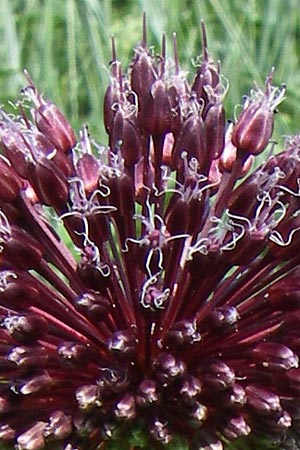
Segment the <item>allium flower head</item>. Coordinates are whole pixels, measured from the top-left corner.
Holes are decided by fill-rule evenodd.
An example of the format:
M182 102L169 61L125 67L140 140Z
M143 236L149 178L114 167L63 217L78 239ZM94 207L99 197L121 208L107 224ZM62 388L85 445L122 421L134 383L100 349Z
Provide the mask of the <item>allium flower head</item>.
M272 86L272 70L263 89L256 88L245 101L242 111L233 123L226 125L223 99L227 89L218 65L209 56L203 27L203 56L192 84L179 66L176 39L174 35L174 61L166 57L164 38L161 53L158 57L148 48L145 26L142 42L136 49L128 72L123 72L113 44L110 83L104 99L104 119L109 141L108 146L99 146L83 128L78 139L62 113L40 94L30 78L14 115L1 111L0 136L3 152L0 159L0 305L1 329L0 439L19 450L123 448L143 447L218 450L231 445L238 449L244 437L253 449L260 438L281 442L296 440L300 417L300 294L300 136L288 138L283 151L275 154L272 147L259 168L251 172L252 161L266 149L272 134L274 111L283 98L285 89Z

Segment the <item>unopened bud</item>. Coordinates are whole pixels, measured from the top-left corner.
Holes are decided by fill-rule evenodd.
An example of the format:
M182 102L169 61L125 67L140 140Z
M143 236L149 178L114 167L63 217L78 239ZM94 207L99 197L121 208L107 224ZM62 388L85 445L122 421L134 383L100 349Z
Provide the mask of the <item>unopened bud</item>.
M44 431L46 423L39 420L35 425L20 435L17 439L17 446L18 450L40 450L45 446Z
M104 105L103 110L104 124L107 134L111 134L113 126L113 123L116 111L116 105L118 104L120 97L121 90L120 80L122 80L122 73L121 66L120 62L116 60L115 48L114 39L112 39L113 51L113 60L111 64L111 70L112 74L111 83L106 90L104 97Z
M108 349L113 352L117 356L124 358L132 356L135 351L136 347L135 337L131 331L125 330L123 331L121 330L116 332L109 338L108 343Z
M137 399L138 406L146 407L149 406L158 401L158 396L157 387L155 383L150 379L146 379L139 385Z
M201 340L201 336L197 328L197 324L192 321L183 320L185 321L176 322L172 327L169 333L168 337L173 344L178 345L195 344L193 343L198 342Z
M250 426L248 425L243 416L238 416L230 419L227 423L223 430L224 435L227 439L232 440L234 440L242 436L245 436L249 434L251 430Z
M218 158L221 154L223 150L225 142L225 111L222 103L217 103L209 108L205 117L204 122L206 130L207 148L208 154L213 160Z
M278 395L274 393L255 385L250 385L246 387L247 400L247 404L261 414L267 414L271 412L276 412L281 410L280 399Z
M172 355L168 353L162 353L158 355L156 363L159 373L159 378L163 381L167 382L180 376L183 375L186 370L186 366L184 362L180 360L178 360Z
M278 343L272 342L263 342L258 344L253 351L253 355L255 359L261 362L262 366L269 369L273 371L284 370L289 370L292 368L297 368L299 365L299 359L297 355L288 347L284 345Z
M232 172L237 160L238 152L237 147L233 143L232 139L233 127L232 122L228 127L226 132L225 143L224 149L219 159L217 160L218 164L218 168L222 173L227 172ZM242 178L248 173L251 168L253 161L254 155L249 155L245 160L244 158L243 164L238 175L238 178Z
M186 375L188 376L183 377L180 384L180 389L179 391L182 396L182 397L187 403L191 402L201 393L202 389L202 384L199 379L190 375Z
M4 319L4 325L8 331L13 337L19 341L32 343L32 341L38 340L42 336L46 334L47 330L47 321L41 316L31 314L25 315L19 315L9 316Z
M44 430L45 437L53 437L57 439L61 439L65 438L71 434L72 428L72 422L71 417L66 415L60 410L56 410L50 415L49 421Z
M101 406L101 403L99 395L99 389L97 385L84 385L80 387L79 387L76 392L76 399L78 403L79 407L82 411L89 411L95 407L100 406Z
M12 362L19 366L26 367L37 367L37 366L41 367L47 360L48 356L43 347L23 346L15 346L7 356L7 359ZM1 412L1 406L0 409Z
M6 239L3 245L3 253L7 259L7 260L12 262L17 268L23 269L36 268L39 264L43 256L43 251L41 246L39 242L34 239L30 234L19 227L15 226L11 226L11 236Z
M27 380L25 380L19 387L19 393L25 396L28 395L28 396L32 394L40 391L45 389L46 391L52 387L53 387L53 379L47 374L49 373L43 373L45 374L34 376L33 376Z
M160 420L161 419L156 418L155 420L154 418L153 424L150 428L150 432L152 437L157 441L161 442L163 444L169 444L171 441L173 437L169 430L168 426L168 423Z
M135 56L133 60L131 74L131 83L133 91L138 95L140 106L140 111L143 112L146 106L147 110L148 103L151 99L151 88L155 80L155 76L156 70L153 58L148 50L145 45L137 48Z
M35 87L28 73L25 73L26 77L30 85L22 91L34 102L36 109L34 112L34 117L36 125L39 131L45 135L58 151L67 152L76 145L76 138L73 130L65 117L55 104L45 100L42 97Z
M90 154L85 153L80 158L77 163L76 171L78 176L82 181L86 195L89 195L95 191L98 187L100 172L99 164L95 156Z
M60 357L64 360L74 364L74 363L81 364L86 362L87 358L88 351L87 347L81 344L76 343L72 342L63 342L63 343L59 345L57 350Z
M172 152L171 162L174 169L178 169L183 167L183 161L182 154L186 154L188 161L195 157L199 165L199 171L203 171L205 173L208 168L208 158L206 144L206 133L204 123L201 115L197 113L192 113L185 121L182 125L180 132L177 138L176 138Z
M258 155L264 150L267 145L269 140L272 136L274 119L273 118L273 112L267 109L265 105L255 103L250 105L245 109L244 109L233 129L232 139L233 145L237 147L238 149L250 154Z
M27 178L28 170L28 166L27 161L30 154L30 147L24 138L20 130L5 117L5 119L0 124L0 141L2 149L4 154L9 160L16 171L22 178Z
M169 133L172 129L172 124L174 115L172 109L172 98L171 98L167 87L164 81L158 78L153 84L151 88L151 100L149 106L149 113L147 119L142 125L148 132L154 135Z
M36 189L40 201L48 206L52 206L55 210L60 211L66 205L68 198L68 185L66 177L52 161L46 158L44 158L36 163L32 170L34 190Z
M275 88L271 85L272 77L272 72L266 82L266 88L265 92L259 90L253 94L253 98L248 99L245 104L244 108L233 129L232 138L233 145L243 152L255 155L260 154L266 147L272 135L274 122L274 111L278 104L283 100L285 91L284 85L281 89Z
M122 419L129 420L134 418L135 416L135 401L134 396L130 394L126 394L116 405L115 410L115 414L117 418Z
M213 388L219 391L224 390L232 386L235 380L235 374L232 368L223 362L219 360L215 360L211 362L208 362L205 366L205 372L203 378L205 388L207 385L210 389Z
M230 327L236 324L239 319L239 315L237 310L235 307L229 306L221 306L223 307L218 307L213 310L212 311L210 316L214 325L218 327Z
M138 129L136 116L132 113L128 118L128 113L120 110L116 114L114 118L112 134L111 135L112 138L110 143L111 149L114 152L119 149L120 149L123 158L126 166L130 167L137 163L140 157L142 145L141 140L139 129Z
M64 116L58 108L52 103L43 101L36 111L35 115L35 119L37 127L41 132L45 134L58 150L66 152L73 148L76 144L76 140L74 132L70 125Z
M0 200L6 202L12 202L18 195L21 189L22 185L22 181L12 167L8 163L4 158L0 157Z
M86 292L78 296L75 301L75 305L76 309L85 315L91 320L100 321L104 320L111 308L108 298L103 295L99 293L94 292Z

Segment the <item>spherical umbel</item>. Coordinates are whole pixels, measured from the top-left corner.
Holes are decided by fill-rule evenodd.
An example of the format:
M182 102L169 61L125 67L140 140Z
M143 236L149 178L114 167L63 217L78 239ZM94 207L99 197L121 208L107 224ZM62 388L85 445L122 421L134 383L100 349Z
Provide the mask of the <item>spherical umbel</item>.
M174 62L166 54L166 40L163 36L160 56L148 46L145 22L142 41L136 48L130 68L124 72L118 59L114 39L110 82L104 100L104 119L109 145L100 147L90 136L86 126L76 138L71 126L55 105L43 98L28 75L23 102L31 102L31 108L22 108L16 116L0 111L0 142L3 153L0 157L0 348L1 373L0 394L0 439L2 444L22 450L62 449L71 450L154 448L177 448L210 450L258 448L258 443L299 446L300 396L300 296L299 216L300 136L287 139L284 149L269 156L253 171L252 162L267 146L272 134L275 109L283 99L285 87L273 87L271 71L263 91L256 87L246 100L242 111L233 123L227 125L223 99L228 88L220 68L209 55L205 30L202 23L203 55L192 84L179 66L176 36L173 36Z

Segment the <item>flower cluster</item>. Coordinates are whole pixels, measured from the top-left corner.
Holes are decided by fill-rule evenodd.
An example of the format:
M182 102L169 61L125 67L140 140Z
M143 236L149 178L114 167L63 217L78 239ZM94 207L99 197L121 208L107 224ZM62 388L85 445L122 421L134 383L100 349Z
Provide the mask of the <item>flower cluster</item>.
M1 357L0 410L0 439L20 450L53 448L94 450L108 446L162 448L179 441L190 449L219 450L233 444L238 448L244 436L250 444L260 437L292 444L296 441L300 418L300 136L289 138L282 153L271 152L259 168L251 172L252 161L265 150L271 138L275 110L285 95L284 86L277 88L272 85L272 70L263 89L256 88L246 99L239 117L226 125L223 101L226 90L219 66L209 56L203 27L203 55L192 84L179 66L176 41L174 36L174 61L166 57L164 38L160 55L156 56L148 47L144 28L142 43L137 47L128 72L123 72L113 44L110 83L104 98L104 117L109 143L107 147L98 145L84 128L77 141L74 132L58 108L41 96L27 73L28 85L14 115L1 111L0 138L3 151L0 160L0 345Z

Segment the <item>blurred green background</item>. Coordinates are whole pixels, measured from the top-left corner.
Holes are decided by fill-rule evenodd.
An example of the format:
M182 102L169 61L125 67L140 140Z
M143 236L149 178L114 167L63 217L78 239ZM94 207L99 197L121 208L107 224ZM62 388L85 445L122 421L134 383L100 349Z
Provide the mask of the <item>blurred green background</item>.
M223 73L230 83L230 89L226 101L227 118L233 117L234 107L253 86L254 79L261 86L272 65L276 66L275 83L287 83L287 98L280 108L275 131L275 137L300 131L300 4L298 0L134 0L0 0L0 102L4 104L18 96L19 90L25 84L23 69L27 69L42 92L60 106L76 129L88 123L92 135L105 144L106 138L102 123L102 104L104 92L109 80L107 67L111 57L110 39L113 34L116 38L118 58L127 66L132 56L132 49L141 39L142 12L146 10L147 16L149 42L159 51L162 32L169 38L168 55L172 54L172 32L177 33L181 67L189 72L192 80L193 67L192 59L201 53L201 37L199 23L202 18L206 23L210 53L217 60L221 60Z

